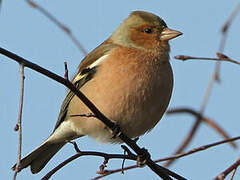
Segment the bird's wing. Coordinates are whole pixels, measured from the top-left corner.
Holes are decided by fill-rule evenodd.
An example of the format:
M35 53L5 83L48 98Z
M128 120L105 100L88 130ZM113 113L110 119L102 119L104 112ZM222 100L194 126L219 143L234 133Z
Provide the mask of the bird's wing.
M79 89L86 83L93 78L95 73L96 73L99 61L100 61L106 57L109 51L116 47L115 46L114 44L108 43L105 42L99 46L90 53L83 59L78 68L79 69L77 74L74 77L72 81L73 84ZM61 107L57 122L56 123L54 130L55 131L58 126L66 119L66 116L68 111L68 107L72 99L75 95L72 91L69 90L66 97L63 102Z

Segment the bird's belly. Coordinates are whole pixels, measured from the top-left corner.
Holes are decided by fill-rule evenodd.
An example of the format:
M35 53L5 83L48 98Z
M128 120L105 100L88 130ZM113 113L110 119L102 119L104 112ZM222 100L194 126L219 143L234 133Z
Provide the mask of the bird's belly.
M167 107L171 96L172 88L172 74L169 75L168 71L172 72L168 63L163 72L161 70L159 74L151 75L152 71L147 74L133 74L129 76L127 80L122 78L121 72L118 76L106 77L108 72L101 72L94 78L85 84L81 89L81 90L96 106L102 113L112 121L116 122L124 133L131 138L140 136L141 135L152 129L161 118ZM95 118L81 117L74 117L74 121L76 129L75 130L79 135L87 135L101 142L116 142L120 139L112 139L113 135L109 129L99 120ZM73 106L71 114L84 114L92 112L76 97L74 97L70 105L75 103L79 104ZM112 81L118 82L118 86L112 86ZM103 80L108 78L108 81ZM109 74L113 74L111 71Z
M109 98L104 101L99 102L99 109L111 120L115 122L119 125L121 130L130 138L137 137L151 130L157 123L161 118L166 109L169 102L170 97L169 93L161 92L163 88L159 87L154 89L145 89L139 90L142 92L135 92L135 94L130 93L126 93L126 95L121 97L113 96ZM104 126L99 129L99 126L98 126L95 131L91 131L90 136L99 141L103 142L107 141L108 142L112 142L119 141L119 139L112 139L113 135L109 129ZM105 103L109 101L112 103ZM170 88L168 92L171 92ZM98 103L95 104L98 105Z

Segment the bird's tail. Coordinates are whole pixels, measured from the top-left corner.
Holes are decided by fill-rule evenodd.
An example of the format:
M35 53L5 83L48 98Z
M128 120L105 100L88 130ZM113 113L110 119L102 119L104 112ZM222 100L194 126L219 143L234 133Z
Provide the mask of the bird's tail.
M31 171L33 174L37 173L42 170L51 158L66 144L65 142L55 143L51 143L46 140L45 142L44 142L32 152L24 158L22 159L20 164L19 171L24 168L28 167L29 166L31 167ZM16 166L16 164L11 168L14 170L15 170Z

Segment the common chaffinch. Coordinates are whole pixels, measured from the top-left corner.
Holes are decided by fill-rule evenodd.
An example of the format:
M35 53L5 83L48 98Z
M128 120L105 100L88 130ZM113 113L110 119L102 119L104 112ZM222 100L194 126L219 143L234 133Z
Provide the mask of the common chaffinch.
M182 34L181 32L169 29L164 21L154 14L142 11L134 11L129 16L113 33L110 37L85 57L79 66L78 72L73 79L72 83L91 100L102 113L120 126L121 131L131 138L137 137L149 131L158 123L168 106L172 91L173 85L173 75L169 60L169 53L170 49L168 41ZM87 114L91 112L72 91L68 91L67 95L61 107L60 113L54 131L43 143L27 156L21 160L20 166L20 170L29 166L31 166L32 173L38 173L47 163L68 141L87 135L101 142L120 142L120 138L113 138L109 129L99 120L93 117L82 117L81 114Z

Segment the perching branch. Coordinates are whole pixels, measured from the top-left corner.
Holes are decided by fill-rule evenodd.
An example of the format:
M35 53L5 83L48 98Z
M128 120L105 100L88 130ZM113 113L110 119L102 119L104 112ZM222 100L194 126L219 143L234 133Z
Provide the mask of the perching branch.
M89 151L81 151L79 152L78 152L74 155L64 161L57 166L48 173L41 179L43 180L47 180L55 173L60 169L65 166L65 165L82 156L96 156L103 157L105 159L125 159L132 160L136 161L137 157L136 155L130 155L114 154L109 154L101 152Z
M48 70L43 68L36 64L32 63L21 57L17 55L2 48L0 48L0 53L10 58L15 61L24 65L24 66L36 71L56 81L65 86L70 90L78 97L79 97L82 102L95 114L96 118L97 118L103 122L106 126L114 132L115 128L116 130L116 124L111 121L101 112L100 112L94 104L79 90L68 80ZM150 157L150 155L145 149L141 148L137 145L135 141L126 136L125 134L120 131L118 137L123 141L137 153L137 155L142 156L148 157L146 160L146 165L160 177L165 180L171 180L170 176L180 180L186 179L177 174L163 167L156 164Z

